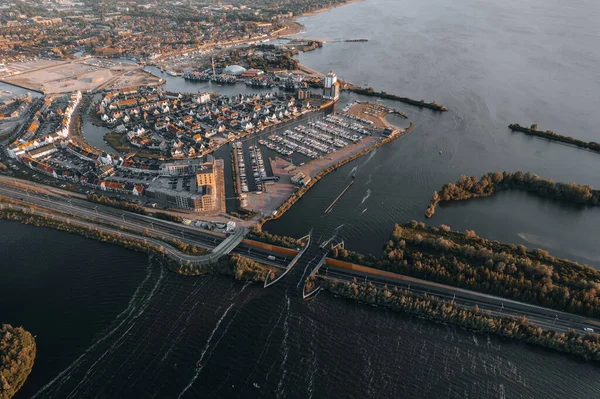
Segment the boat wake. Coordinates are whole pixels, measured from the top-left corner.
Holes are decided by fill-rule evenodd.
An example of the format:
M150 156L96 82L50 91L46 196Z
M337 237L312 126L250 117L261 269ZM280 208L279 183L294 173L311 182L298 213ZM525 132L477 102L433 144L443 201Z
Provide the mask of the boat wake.
M366 195L363 198L360 204L362 205L370 196L371 194L371 189L367 189Z
M200 365L194 373L193 377L185 388L179 393L178 398L181 398L191 387L197 379L201 372L204 367L203 362L208 351L215 334L219 328L221 324L229 312L233 307L235 303L231 303L217 322L208 339L201 353L201 355L197 363ZM219 338L213 349L217 346L219 342L226 333L230 323L234 319L232 318L228 324L223 334Z
M71 391L70 396L76 393L79 386L83 383L94 367L101 360L110 352L122 344L127 334L133 327L138 319L144 312L161 284L166 273L164 268L160 267L160 273L149 292L145 292L148 284L151 280L153 276L153 270L156 270L156 265L152 263L153 258L150 258L146 276L136 289L126 308L118 315L108 328L99 334L99 338L89 347L74 361L54 378L34 394L33 398L46 393L55 392L71 378L84 362L96 359L94 363L89 367L85 376L81 379L76 387ZM117 340L99 357L92 355L92 352L102 344L114 336L118 336Z
M353 174L358 170L358 168L356 165L355 168L354 166L350 172L347 177L349 177Z
M298 282L296 286L296 288L299 288L300 284L304 282L305 280L305 276L308 269L314 260L316 260L317 256L316 256L308 262L307 265L304 270L301 278Z
M286 297L287 303L286 307L287 313L283 323L284 335L282 342L282 352L283 356L281 364L282 375L280 380L278 383L277 388L275 392L277 398L285 397L285 394L283 390L283 385L288 373L286 366L289 350L288 340L289 332L290 301L290 297Z
M360 165L361 168L367 164L370 160L372 160L375 155L377 151L377 149L374 149L369 155L369 156L362 165Z
M270 348L272 342L272 338L273 334L279 325L284 313L287 308L287 304L288 294L286 289L285 296L286 302L281 308L277 320L273 325L268 335L260 355L256 362L256 367L260 364L264 356ZM271 370L270 369L265 378L267 380ZM250 374L246 380L246 384L251 376Z

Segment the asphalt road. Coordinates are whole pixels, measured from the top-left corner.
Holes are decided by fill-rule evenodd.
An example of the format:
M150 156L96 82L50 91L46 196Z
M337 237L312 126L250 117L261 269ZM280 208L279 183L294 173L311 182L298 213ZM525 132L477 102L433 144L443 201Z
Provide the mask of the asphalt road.
M413 292L426 293L442 300L453 300L460 306L471 308L476 305L482 310L489 310L493 316L511 316L517 318L522 316L526 317L537 326L546 329L565 333L570 328L583 334L585 327L595 329L600 328L600 322L586 317L499 297L414 278L407 276L399 275L395 278L357 271L353 271L332 266L322 266L320 274L334 280L345 282L351 282L355 278L359 281L368 281L380 288L387 284L389 289L396 287L400 289L408 289Z
M278 267L285 267L288 260L280 254L239 243L244 237L247 232L247 228L239 228L227 239L221 234L213 233L203 229L141 215L94 203L75 197L66 197L63 192L50 187L30 184L26 181L17 180L22 187L14 187L2 183L4 179L0 179L0 194L30 204L68 214L76 218L84 218L97 228L105 228L101 225L117 226L117 230L124 229L141 234L145 232L155 238L161 240L177 239L186 243L203 247L213 251L213 258L230 252L239 253L256 261ZM277 256L275 262L266 258L271 255ZM187 255L186 260L194 260ZM198 256L196 262L201 261Z
M214 258L230 252L239 253L251 259L277 267L286 268L291 258L272 252L239 243L246 233L246 229L240 228L227 239L221 235L176 223L136 214L97 204L78 198L68 198L49 186L31 185L26 181L18 181L24 188L17 188L3 184L4 179L0 179L0 194L30 204L68 214L85 220L81 221L82 225L119 233L139 239L144 239L163 246L176 258L194 263L205 262L208 257ZM340 281L367 280L380 287L387 284L391 289L395 286L417 292L426 293L445 300L455 300L458 305L468 307L478 306L483 310L489 310L493 315L518 317L525 316L537 326L561 332L571 329L582 332L584 328L600 329L600 321L581 316L482 293L476 292L402 275L384 276L375 273L356 271L329 266L323 266L318 273ZM215 250L212 254L199 257L183 254L161 240L173 239ZM319 243L314 243L298 261L295 269L304 270L319 257L321 250L315 247ZM154 237L140 237L145 230ZM276 256L275 262L266 258L270 256ZM120 229L126 229L135 233L125 233ZM103 224L117 227L107 227Z

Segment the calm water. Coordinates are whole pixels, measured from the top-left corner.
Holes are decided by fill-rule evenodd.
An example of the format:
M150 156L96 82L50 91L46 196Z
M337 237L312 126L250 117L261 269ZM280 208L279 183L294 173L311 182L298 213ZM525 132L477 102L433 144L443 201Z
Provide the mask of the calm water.
M0 227L0 321L23 326L37 336L39 353L34 371L18 398L144 398L240 397L321 398L407 397L492 398L600 398L597 367L559 355L509 341L473 335L456 328L422 321L321 294L308 303L299 300L302 269L269 290L220 277L185 278L169 273L149 257L63 233L2 221ZM588 0L562 3L505 0L491 4L465 0L459 2L367 0L303 19L307 36L328 39L369 38L369 43L329 43L319 50L301 55L302 63L322 71L333 69L349 81L420 99L437 100L452 110L442 115L391 102L418 123L412 133L329 175L278 221L268 224L270 232L301 236L312 227L325 238L338 226L349 247L376 254L387 240L394 223L422 218L432 192L460 175L520 169L559 181L575 181L600 187L600 155L512 133L505 127L511 122L533 124L587 140L597 140L599 78L597 72L600 5ZM445 223L462 230L474 229L486 237L548 249L553 253L600 267L600 251L596 244L600 222L600 209L566 207L522 193L502 193L496 197L441 206L430 223ZM347 184L354 170L357 182L327 216L321 213ZM170 90L193 91L209 88L166 77ZM355 97L344 94L343 103Z
M406 112L417 124L412 133L375 152L371 157L359 159L326 178L279 220L266 225L271 232L301 236L312 226L323 235L330 235L334 228L345 222L341 233L349 246L366 253L378 254L395 223L424 219L423 214L433 191L463 174L480 176L491 171L529 171L557 181L582 183L600 187L600 155L511 132L506 126L513 121L525 125L538 122L540 126L586 140L600 141L598 105L600 50L597 40L600 35L600 4L593 1L576 1L559 8L540 0L524 2L509 0L484 4L474 0L455 1L427 0L419 2L393 0L366 0L300 20L307 27L303 36L334 40L364 37L370 40L365 43L326 43L323 48L300 56L301 63L322 71L333 69L346 80L418 99L435 100L451 109L442 115L397 103L387 103ZM430 224L446 223L459 230L473 229L490 238L549 249L557 254L599 266L600 248L592 241L600 223L600 208L582 210L562 207L524 195L507 194L480 202L472 201L439 208ZM324 210L346 185L355 167L357 182L327 216L316 210Z
M0 257L6 260L0 270L0 314L3 322L22 325L37 336L38 354L32 375L16 398L273 398L362 398L369 397L532 398L599 397L598 367L510 341L478 336L453 327L423 321L325 295L304 303L301 298L300 269L291 274L291 278L269 289L216 276L186 278L170 273L149 257L61 232L1 221L0 232L4 245L0 247Z

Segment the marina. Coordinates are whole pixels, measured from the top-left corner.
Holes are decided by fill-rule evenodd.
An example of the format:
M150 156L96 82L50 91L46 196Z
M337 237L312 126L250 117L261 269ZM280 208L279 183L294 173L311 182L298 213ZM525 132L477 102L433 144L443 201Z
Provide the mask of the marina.
M262 138L257 142L267 148L276 152L281 156L288 157L295 153L301 154L309 159L316 159L342 148L350 144L355 144L362 140L364 136L369 136L373 133L367 130L368 123L353 120L350 115L342 113L337 115L329 115L320 120L309 121L306 125L302 124L296 126L292 129L287 129L279 134L272 134L266 138Z
M241 193L258 192L264 192L266 182L269 176L268 175L262 152L258 146L241 142L234 142L234 161L236 165L238 174L238 186ZM244 144L246 144L247 148L244 148Z

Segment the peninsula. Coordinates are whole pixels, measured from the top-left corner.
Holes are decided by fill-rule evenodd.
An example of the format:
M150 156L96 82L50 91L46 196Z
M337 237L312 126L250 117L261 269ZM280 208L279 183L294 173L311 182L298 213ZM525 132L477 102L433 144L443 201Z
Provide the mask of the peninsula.
M456 183L445 184L439 192L434 192L433 197L425 213L425 217L430 218L432 217L438 204L443 201L457 201L483 197L489 197L502 190L521 190L530 192L542 197L577 205L599 206L600 202L600 191L592 189L589 185L580 185L576 183L556 183L549 179L545 179L533 174L519 171L514 173L510 172L496 172L484 174L479 180L474 176L461 176Z
M36 346L35 341L32 335L21 327L14 327L8 324L3 324L0 328L0 399L11 399L19 390L23 386L33 367L36 355Z

